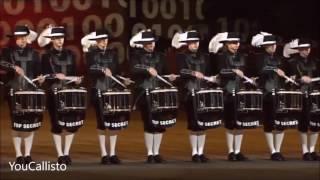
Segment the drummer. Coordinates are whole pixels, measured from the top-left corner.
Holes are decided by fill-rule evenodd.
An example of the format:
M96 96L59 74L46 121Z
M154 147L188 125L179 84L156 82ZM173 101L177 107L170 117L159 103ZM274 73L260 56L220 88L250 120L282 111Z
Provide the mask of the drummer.
M190 130L189 138L192 150L192 155L191 160L195 163L205 163L209 161L209 159L205 154L204 150L206 137L206 130L209 129L215 128L220 126L222 121L221 113L215 114L212 112L201 113L197 111L198 108L196 100L195 93L203 89L209 89L210 85L209 84L215 83L215 78L209 76L213 73L211 69L212 67L209 62L209 58L208 54L203 52L199 50L200 37L198 31L193 30L182 33L179 34L178 43L182 44L181 48L186 45L187 49L177 54L177 63L181 78L181 83L182 99L180 101L185 105L185 109L187 114L188 124L188 130ZM205 80L206 75L210 79ZM180 45L176 45L175 47L180 47Z
M243 136L243 129L238 126L239 117L237 111L236 107L236 103L235 92L238 92L243 86L242 80L245 76L245 68L246 56L239 52L240 43L240 39L238 34L233 32L226 32L222 33L219 33L213 37L210 42L210 46L209 51L216 53L215 60L218 64L220 72L219 73L221 84L224 90L224 123L226 130L227 128L226 134L228 150L228 155L227 159L230 161L244 161L248 158L241 153L241 147Z
M264 98L263 109L264 113L263 117L265 118L263 122L265 135L269 149L271 154L270 159L274 161L284 161L285 159L281 152L281 146L283 141L284 135L284 131L285 127L278 125L279 120L276 115L276 108L275 106L276 102L275 95L275 91L280 89L284 87L285 68L286 70L285 64L280 57L276 55L276 50L277 46L276 37L269 33L264 33L262 32L253 37L251 44L255 47L258 47L263 49L262 53L257 54L254 59L257 64L257 72L259 72L259 84L261 85L264 92ZM277 123L274 121L278 121Z
M72 112L62 113L58 112L59 104L57 101L57 97L54 92L58 90L70 87L77 87L81 83L82 79L79 77L75 77L73 82L68 85L66 80L68 76L76 76L76 61L74 53L71 50L64 48L65 32L64 27L47 27L50 29L45 29L40 35L38 39L39 46L50 46L50 48L43 54L41 59L42 67L42 73L52 75L46 81L49 87L47 99L50 118L51 124L51 131L53 135L54 143L57 151L58 157L58 163L63 164L70 165L72 162L69 152L73 141L74 135L83 124L85 116L85 112ZM64 151L62 148L62 137L64 137Z
M129 113L121 113L110 115L104 115L104 109L101 94L105 91L110 90L114 90L119 89L118 84L110 78L114 76L119 75L119 64L117 54L115 50L108 48L110 36L106 30L102 29L88 35L86 44L92 44L92 42L95 42L95 48L90 48L89 46L90 51L86 55L86 59L88 67L88 71L92 84L92 88L91 99L96 111L97 127L99 144L101 152L101 164L117 164L122 163L116 154L116 147L117 137L120 130L127 128L128 124L129 117ZM110 130L109 131L109 135L110 151L108 156L106 148L106 129ZM126 81L126 85L131 82ZM84 41L87 38L83 38Z
M312 110L312 105L310 93L315 92L319 92L319 82L313 82L312 78L320 77L319 66L319 60L310 56L311 50L311 43L309 40L301 38L302 39L296 39L286 45L284 49L284 55L291 58L288 60L290 64L290 71L297 81L301 83L300 89L305 95L304 97L303 110L299 119L298 131L300 131L302 152L302 159L306 161L315 161L320 160L320 156L316 154L315 148L316 146L320 128L320 119L319 112L313 113ZM320 104L316 104L318 109Z
M6 70L9 81L7 84L9 88L12 92L8 98L9 105L12 130L13 142L16 154L16 164L28 164L34 161L30 155L33 143L34 133L41 126L42 118L42 114L29 113L27 114L17 114L13 112L14 108L13 105L15 104L13 96L13 93L18 90L22 90L31 91L37 89L27 81L23 76L32 79L38 76L40 85L43 81L43 77L39 76L41 72L39 66L40 62L39 55L34 49L27 45L30 44L37 38L37 34L31 30L26 26L16 25L13 35L7 35L15 40L15 46L3 49L3 56L1 61L2 69ZM21 151L22 147L22 141L24 141L25 150L24 155Z
M163 54L155 50L156 44L157 39L154 33L150 29L146 29L139 32L132 37L130 41L130 45L133 51L130 56L131 68L131 72L133 79L136 83L134 88L136 98L135 101L138 105L141 112L141 117L143 121L144 125L144 131L145 143L147 150L147 163L161 163L165 161L159 152L163 134L167 129L158 122L163 121L171 122L173 126L176 121L176 112L170 113L163 112L159 113L151 113L151 103L150 97L147 93L147 91L157 88L165 86L163 81L159 81L159 76L166 74L166 68L164 56ZM174 81L176 77L174 75L170 75L169 78L170 81Z

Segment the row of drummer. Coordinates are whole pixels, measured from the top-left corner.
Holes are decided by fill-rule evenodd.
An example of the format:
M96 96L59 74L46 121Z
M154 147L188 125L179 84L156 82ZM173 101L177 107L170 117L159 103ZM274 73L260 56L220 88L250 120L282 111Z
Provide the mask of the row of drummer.
M131 38L130 46L134 48L130 56L130 72L132 79L119 76L119 66L116 52L108 48L109 34L102 29L83 37L82 41L87 50L86 57L91 86L91 99L95 109L102 164L117 164L121 162L115 151L118 132L127 127L130 114L130 92L123 88L133 83L134 105L139 108L143 122L148 163L162 163L164 159L159 152L163 134L167 128L175 124L177 115L177 89L170 87L174 81L178 80L180 99L187 114L190 143L192 148L191 160L197 163L210 161L204 153L206 129L218 127L224 121L228 150L227 159L231 161L243 161L248 159L241 151L243 132L247 124L254 127L261 121L263 124L271 160L278 161L286 160L280 152L286 126L297 125L301 135L303 160L311 161L320 159L315 150L320 127L318 92L319 61L310 57L311 43L302 39L297 39L285 45L285 55L292 58L285 62L275 55L277 45L276 37L268 33L260 33L253 37L251 44L263 50L258 56L258 60L248 63L245 56L239 52L240 38L236 33L227 32L219 33L210 40L209 51L215 54L214 61L205 53L198 50L200 38L196 30L175 34L171 45L179 49L176 56L179 71L179 75L168 73L163 54L155 51L156 37L151 30L142 30ZM24 26L17 26L12 36L16 45L2 50L1 68L7 72L6 76L8 80L6 84L10 90L8 100L11 114L13 137L17 163L26 164L33 161L30 155L34 133L41 125L42 115L37 104L41 105L43 92L36 90L38 85L45 84L48 90L46 100L51 122L51 130L58 157L58 163L71 164L72 160L69 154L74 135L83 124L85 117L85 99L86 89L74 88L81 84L82 78L76 74L75 57L71 50L64 48L65 29L61 27L49 27L40 34L38 40L39 46L49 46L40 60L37 52L26 45L36 39L38 35ZM106 147L106 130L110 131L110 152ZM25 154L21 152L22 138L25 144ZM61 143L64 138L64 147Z

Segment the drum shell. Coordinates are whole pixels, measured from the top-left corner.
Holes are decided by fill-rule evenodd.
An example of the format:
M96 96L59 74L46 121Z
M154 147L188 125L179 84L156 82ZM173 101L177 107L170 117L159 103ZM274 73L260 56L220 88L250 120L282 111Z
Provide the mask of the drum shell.
M147 88L146 92L147 98L150 98L151 107L151 111L152 113L167 112L176 112L179 106L178 93L178 89L174 87L168 89L162 88L157 88L152 90L148 90Z
M123 91L115 90L106 90L108 91L98 92L98 96L102 98L102 102L103 114L105 115L109 115L125 113L130 113L132 109L132 95L130 91L128 90L121 90Z
M222 89L202 89L193 93L195 97L197 114L198 113L219 112L222 112L224 107L223 93Z
M45 111L46 107L46 100L45 93L44 91L40 89L34 90L16 90L11 89L9 95L10 93L10 99L11 103L10 103L13 115L14 114L20 115L23 114L41 114Z
M70 88L58 89L54 89L54 94L56 97L56 102L57 111L60 113L79 112L85 112L85 111L87 107L87 91L85 88L81 87L82 88Z

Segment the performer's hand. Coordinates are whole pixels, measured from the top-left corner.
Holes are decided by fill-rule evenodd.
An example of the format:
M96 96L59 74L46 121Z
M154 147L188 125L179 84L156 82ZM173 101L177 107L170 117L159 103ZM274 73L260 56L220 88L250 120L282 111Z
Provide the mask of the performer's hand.
M177 77L178 76L174 74L170 74L168 78L170 81L175 81Z
M277 69L276 72L280 77L284 77L285 75L284 71L280 70L282 69Z
M197 71L193 71L193 75L198 79L203 79L204 77L203 73Z
M123 81L126 86L130 85L132 82L129 78L125 78L124 81Z
M312 80L309 76L302 76L301 79L302 83L309 84L313 81Z
M17 66L14 66L15 70L17 74L23 76L24 75L24 71L21 67Z
M64 80L66 76L62 73L58 73L54 75L56 76L55 77L60 80Z
M215 83L217 83L218 82L217 77L218 76L210 76L209 78L210 82Z
M106 76L111 77L112 75L112 73L109 68L105 68L104 73Z
M157 76L158 74L156 70L152 67L151 66L148 70L148 72L149 72L151 76Z
M257 84L257 79L259 79L259 77L251 77L250 79L252 80L254 85L256 86Z
M77 77L77 81L76 79L75 84L79 85L82 81L82 77Z
M242 78L244 77L244 74L241 70L237 69L233 69L234 74L235 73Z
M36 78L38 78L38 82L41 84L44 83L45 79L45 78L41 73L41 75Z

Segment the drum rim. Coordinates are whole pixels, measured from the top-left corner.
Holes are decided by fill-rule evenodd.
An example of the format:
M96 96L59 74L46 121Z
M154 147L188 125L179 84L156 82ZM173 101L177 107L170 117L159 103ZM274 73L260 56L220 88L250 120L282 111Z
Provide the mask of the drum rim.
M155 89L150 91L150 93L166 92L178 92L178 89L174 88L170 88L172 89Z
M125 95L129 95L132 93L129 91L109 91L107 92L103 92L102 95L120 95L121 94Z
M311 91L310 96L320 95L320 92L312 92Z
M44 106L43 108L33 109L35 108L31 109L25 109L23 108L24 109L14 110L14 113L33 113L44 112L46 110Z
M292 110L302 110L302 106L301 108L281 108L281 111ZM280 111L278 107L277 110L278 111Z
M245 111L250 110L248 111L253 110L261 110L262 112L263 108L262 107L260 108L238 108L238 111Z
M239 91L235 94L259 94L263 95L263 92L261 91Z
M43 91L15 91L14 94L21 95L25 94L26 95L32 95L30 94L39 95L45 95L45 92Z
M121 108L123 109L118 108L117 109L113 109L108 111L104 109L103 113L104 112L130 112L131 110L131 108Z
M213 109L211 110L220 109L224 109L224 107L222 106L219 106L215 107L209 107L201 108L197 108L198 111L202 109Z
M195 93L198 94L207 93L214 92L223 93L223 90L219 89L209 89L207 90L200 90Z
M58 109L63 111L64 110L78 110L76 109L84 110L87 108L85 107L80 107L70 106L66 106L68 107L64 106L66 107L60 108Z
M162 106L152 107L155 109L166 109L177 108L180 106L176 105L174 106Z
M61 90L58 90L57 93L71 92L78 92L87 93L87 90L83 89L65 89Z

